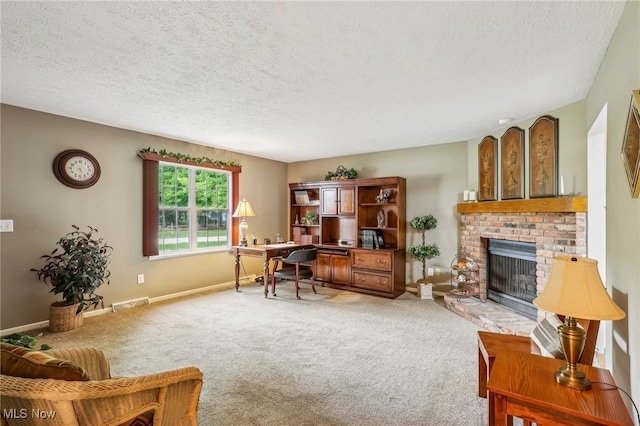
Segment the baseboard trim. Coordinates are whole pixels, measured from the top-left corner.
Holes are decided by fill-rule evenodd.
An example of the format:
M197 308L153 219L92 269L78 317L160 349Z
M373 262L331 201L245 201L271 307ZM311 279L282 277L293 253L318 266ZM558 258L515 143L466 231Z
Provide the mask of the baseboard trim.
M199 288L171 294L150 298L150 303L153 303L191 295L209 291L222 290L233 288L235 285L235 281L231 281L229 282L221 283ZM255 274L240 278L240 286L254 284L256 276Z
M149 303L164 301L172 299L205 292L217 290L223 290L235 287L235 281L229 281L195 289L149 298ZM4 336L16 333L24 333L32 330L46 328L49 326L49 320L38 322L0 330L0 336ZM85 317L91 317L114 312L112 303L111 307L101 309L97 309L83 312ZM240 286L255 285L256 274L252 274L244 277L240 277ZM116 302L115 305L120 304L124 302Z

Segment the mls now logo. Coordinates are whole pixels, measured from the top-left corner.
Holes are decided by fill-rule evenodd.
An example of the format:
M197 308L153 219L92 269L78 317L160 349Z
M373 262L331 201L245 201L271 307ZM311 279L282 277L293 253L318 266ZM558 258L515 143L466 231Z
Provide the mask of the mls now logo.
M12 419L26 419L28 416L28 410L24 408L20 409L3 409L3 418Z
M24 419L28 418L47 419L53 419L56 415L56 411L48 411L37 409L33 409L30 411L25 408L17 409L2 409L3 418L10 419Z

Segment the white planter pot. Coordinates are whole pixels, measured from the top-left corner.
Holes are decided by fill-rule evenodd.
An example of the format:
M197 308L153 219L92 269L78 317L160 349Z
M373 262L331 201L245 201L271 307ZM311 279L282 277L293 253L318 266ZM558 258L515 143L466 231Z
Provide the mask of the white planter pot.
M420 283L418 287L418 294L421 300L422 299L433 299L433 292L432 294L433 284L431 283L424 284Z

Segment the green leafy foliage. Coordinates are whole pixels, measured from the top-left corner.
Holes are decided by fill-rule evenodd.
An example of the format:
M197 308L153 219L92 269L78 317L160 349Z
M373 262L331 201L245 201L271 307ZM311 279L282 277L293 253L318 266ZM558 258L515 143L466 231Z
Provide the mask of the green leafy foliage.
M438 246L435 243L430 245L423 245L413 246L408 249L408 253L417 260L422 261L427 259L431 259L435 257L440 255Z
M437 220L432 215L423 216L415 217L410 221L410 225L415 231L423 232L424 237L424 231L428 230L435 229L437 225Z
M178 153L170 152L164 149L158 151L150 147L139 150L140 155L147 153L160 155L165 158L171 157L176 158L179 163L182 163L186 161L189 161L199 165L205 163L209 163L213 164L222 168L227 167L240 167L242 166L238 163L231 161L214 160L205 156L199 157L191 157L193 156Z
M303 224L308 225L312 225L317 224L318 219L318 215L311 211L307 211L301 220Z
M30 349L35 349L37 345L37 337L42 336L42 332L34 337L28 335L24 335L16 333L1 337L0 341L14 345L24 347ZM47 350L52 347L46 344L42 344L38 350Z
M341 165L339 165L335 172L328 171L325 175L325 180L332 180L351 179L355 179L358 174L354 168L348 169Z
M417 282L427 283L426 272L426 260L431 259L440 255L439 247L434 243L427 246L425 236L426 231L436 228L437 224L437 219L429 214L430 215L414 217L410 222L411 227L422 234L422 244L410 247L407 252L410 256L422 263L422 279Z
M189 169L184 166L177 166L166 164L160 164L160 170L159 188L160 208L174 207L185 208L189 206ZM195 170L195 183L196 187L195 196L196 208L220 209L226 209L228 193L227 173L208 170Z
M109 257L113 251L112 247L106 244L103 239L94 237L98 230L89 226L89 232L82 231L76 225L72 225L73 231L68 233L57 242L58 247L49 254L40 257L45 260L44 266L39 269L32 268L31 271L36 272L39 279L51 286L51 293L62 295L64 305L71 305L78 304L77 313L87 309L92 305L95 309L99 304L104 308L103 298L94 292L105 282L109 284L110 271L108 271Z

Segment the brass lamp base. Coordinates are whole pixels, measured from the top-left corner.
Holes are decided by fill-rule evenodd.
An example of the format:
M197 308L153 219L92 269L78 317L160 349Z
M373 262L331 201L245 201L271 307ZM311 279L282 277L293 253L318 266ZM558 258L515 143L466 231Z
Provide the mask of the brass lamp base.
M562 385L579 390L591 390L591 381L586 377L584 373L576 368L572 368L569 364L568 366L562 368L555 372L555 378L556 382Z
M579 390L587 390L591 389L591 381L586 377L584 373L577 368L577 363L581 355L585 345L586 335L585 330L577 326L577 322L575 318L567 316L563 325L560 325L557 329L567 364L566 366L556 371L555 376L556 382L562 385Z

